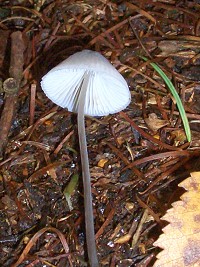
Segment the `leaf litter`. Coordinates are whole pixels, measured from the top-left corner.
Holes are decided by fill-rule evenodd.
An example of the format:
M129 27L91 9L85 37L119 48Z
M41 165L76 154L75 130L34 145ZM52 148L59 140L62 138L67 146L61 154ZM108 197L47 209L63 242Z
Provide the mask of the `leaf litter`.
M174 201L178 200L183 191L178 185L193 172L200 170L199 157L200 121L199 45L200 39L199 6L198 1L106 1L102 0L92 1L66 1L30 1L17 0L0 3L0 74L1 82L0 105L1 111L0 134L1 138L0 147L0 266L87 266L85 246L85 237L82 186L81 178L67 193L71 204L71 210L63 194L75 175L81 176L76 117L66 110L61 110L45 97L40 88L41 77L60 62L75 52L85 49L96 50L108 58L127 80L132 96L132 101L128 108L122 112L103 118L86 118L89 157L91 174L97 248L101 266L153 266L159 250L154 245L165 223L160 219L166 212ZM188 144L177 105L160 76L140 56L147 57L160 67L172 82L181 99L190 126L192 139ZM15 78L18 93L12 91L14 85L9 83L9 91L4 92L7 78Z

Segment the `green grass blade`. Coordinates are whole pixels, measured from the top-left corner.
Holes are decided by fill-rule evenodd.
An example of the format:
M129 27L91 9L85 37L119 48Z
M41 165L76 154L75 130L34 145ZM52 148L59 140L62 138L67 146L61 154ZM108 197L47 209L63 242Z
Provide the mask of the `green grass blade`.
M72 202L71 201L71 197L74 192L77 185L78 184L79 176L78 174L74 174L71 178L70 182L68 184L65 188L63 192L64 195L68 204L70 211L73 210Z
M183 122L183 124L185 131L188 142L192 141L191 140L191 132L188 120L186 115L185 110L182 103L180 98L174 86L171 81L158 65L156 63L152 63L152 61L150 64L157 72L162 78L165 82L169 89L175 100ZM141 57L144 61L148 61L149 60L145 57L141 56Z

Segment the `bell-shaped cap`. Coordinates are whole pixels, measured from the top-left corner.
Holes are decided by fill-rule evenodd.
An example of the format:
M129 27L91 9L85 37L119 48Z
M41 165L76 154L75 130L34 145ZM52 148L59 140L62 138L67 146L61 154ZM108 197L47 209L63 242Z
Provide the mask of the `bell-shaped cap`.
M102 116L118 112L126 108L130 102L131 98L130 92L127 83L120 73L115 69L107 59L100 54L100 53L88 50L84 50L81 52L77 52L62 62L51 70L42 78L41 87L49 99L56 104L73 112L78 112L78 105L79 97L82 86L85 72L89 75L85 100L84 110L84 114L92 116Z

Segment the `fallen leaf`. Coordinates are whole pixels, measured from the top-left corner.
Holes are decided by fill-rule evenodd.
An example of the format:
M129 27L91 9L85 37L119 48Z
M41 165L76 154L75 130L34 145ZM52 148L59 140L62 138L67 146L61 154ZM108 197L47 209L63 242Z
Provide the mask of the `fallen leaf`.
M180 129L172 131L172 133L171 133L174 138L175 145L177 146L184 143L186 141L186 137L185 133L183 129Z
M152 131L156 132L161 128L167 125L169 123L166 120L158 119L157 115L154 113L150 113L152 114L149 114L148 118L145 119L145 121L148 126Z
M118 238L113 242L116 244L120 244L127 243L130 239L132 236L129 234L127 234Z
M98 163L98 167L103 168L104 166L108 161L108 159L100 159Z
M200 172L193 172L190 177L178 185L183 188L187 191L181 196L181 200L176 202L172 204L173 208L169 209L163 219L171 223L163 229L163 233L154 244L154 245L159 247L163 249L157 256L157 260L153 267L199 267L200 265L200 199Z

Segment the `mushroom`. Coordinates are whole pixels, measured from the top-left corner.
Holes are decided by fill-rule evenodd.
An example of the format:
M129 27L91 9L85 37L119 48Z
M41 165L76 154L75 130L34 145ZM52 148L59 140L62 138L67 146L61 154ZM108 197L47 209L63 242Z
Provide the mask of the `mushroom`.
M46 95L53 102L62 107L67 109L72 112L78 113L78 130L81 159L84 195L85 220L87 249L90 267L95 267L99 266L96 249L95 238L93 213L90 174L86 138L84 118L85 115L94 116L104 116L110 114L116 113L127 107L130 102L131 96L127 83L120 73L114 68L108 60L99 53L89 50L83 50L72 55L48 72L42 79L41 86Z

